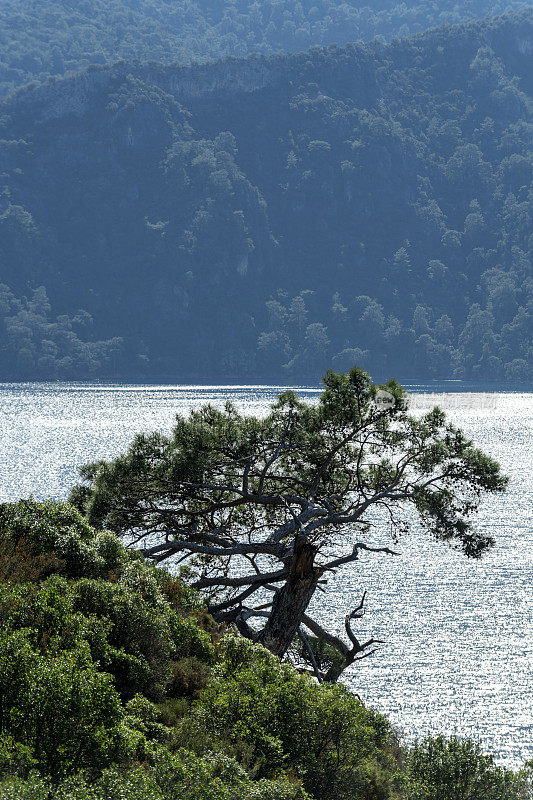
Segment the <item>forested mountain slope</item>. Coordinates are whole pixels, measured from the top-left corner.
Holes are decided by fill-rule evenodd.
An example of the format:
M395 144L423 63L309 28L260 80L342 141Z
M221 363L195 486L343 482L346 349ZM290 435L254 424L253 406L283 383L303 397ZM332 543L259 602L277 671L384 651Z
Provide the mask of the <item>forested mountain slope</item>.
M410 35L444 23L454 24L531 5L531 0L469 0L459 3L454 0L365 0L364 4L356 0L195 0L40 0L0 0L0 96L32 80L42 81L51 76L76 71L91 64L112 63L120 59L132 59L187 63L194 60L215 59L230 55L243 57L252 52L265 53L302 51L312 46Z
M533 78L533 28L531 11L449 28L390 43L314 49L304 54L232 60L194 68L120 63L19 92L0 106L2 121L0 236L0 324L5 328L0 363L4 376L80 377L89 374L172 376L176 379L213 378L315 379L330 365L341 369L355 362L381 373L420 377L523 378L527 376L531 247L531 98ZM83 343L90 314L93 318L93 344ZM29 297L38 286L45 285L54 313L42 293Z

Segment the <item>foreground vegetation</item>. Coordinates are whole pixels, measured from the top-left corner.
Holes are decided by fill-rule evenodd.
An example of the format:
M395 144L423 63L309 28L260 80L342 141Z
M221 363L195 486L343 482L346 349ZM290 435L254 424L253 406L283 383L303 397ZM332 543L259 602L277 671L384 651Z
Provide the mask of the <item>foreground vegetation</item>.
M439 737L422 741L410 749L401 747L389 723L340 685L318 684L232 630L216 625L203 609L198 597L183 581L147 563L137 552L126 549L112 533L95 529L70 505L29 501L0 505L0 800L276 800L521 800L531 797L530 769L516 774L499 767L472 742Z

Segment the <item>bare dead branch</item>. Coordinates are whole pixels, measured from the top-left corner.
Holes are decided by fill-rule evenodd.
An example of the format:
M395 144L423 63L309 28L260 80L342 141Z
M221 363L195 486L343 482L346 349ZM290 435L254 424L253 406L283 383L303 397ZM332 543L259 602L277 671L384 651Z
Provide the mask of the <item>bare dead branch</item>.
M235 587L257 585L261 585L272 582L280 581L287 577L287 570L283 569L276 572L235 577L220 576L213 578L200 578L192 584L194 588L201 589L218 586Z
M343 641L326 630L314 620L306 614L302 614L302 623L316 636L339 650L342 655L347 656L349 653L349 649Z
M322 570L333 570L343 565L354 561L358 559L359 550L376 553L383 553L391 555L401 555L396 551L394 551L387 547L374 547L361 543L356 543L353 548L351 553L345 556L336 559L322 566Z
M145 548L141 551L146 557L151 558L163 552L170 554L183 551L187 551L192 554L205 554L218 556L222 558L235 555L258 554L280 555L280 547L270 542L260 542L253 544L237 544L230 546L204 545L188 540L182 540L180 541L169 541L164 544L154 546L150 548Z
M311 646L307 637L300 627L298 631L298 634L301 639L308 654L313 667L314 674L317 679L318 683L323 683L323 676L319 669Z

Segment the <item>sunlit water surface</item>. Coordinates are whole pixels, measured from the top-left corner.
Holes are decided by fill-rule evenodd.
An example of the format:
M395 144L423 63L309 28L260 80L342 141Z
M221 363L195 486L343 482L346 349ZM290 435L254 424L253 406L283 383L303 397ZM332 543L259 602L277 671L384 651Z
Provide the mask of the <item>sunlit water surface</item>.
M418 414L438 403L481 447L498 459L511 480L507 494L485 500L477 524L497 539L496 548L480 562L471 562L448 548L430 541L416 528L398 544L401 556L367 555L329 581L328 594L315 602L314 613L332 630L340 629L344 614L356 604L363 590L367 590L367 612L357 631L388 641L381 651L357 665L344 679L364 700L386 714L408 739L438 732L476 737L501 762L514 767L533 756L533 610L532 573L533 541L531 522L532 492L531 460L532 444L532 395L523 393L435 392L435 387L411 386L413 411ZM278 391L276 387L227 387L58 384L0 384L0 501L26 496L64 498L75 481L78 466L91 460L114 456L124 449L135 433L147 430L169 431L175 415L208 401L221 404L229 398L249 413L263 413ZM309 400L317 397L317 389L298 389ZM376 531L373 542L386 543L385 531Z

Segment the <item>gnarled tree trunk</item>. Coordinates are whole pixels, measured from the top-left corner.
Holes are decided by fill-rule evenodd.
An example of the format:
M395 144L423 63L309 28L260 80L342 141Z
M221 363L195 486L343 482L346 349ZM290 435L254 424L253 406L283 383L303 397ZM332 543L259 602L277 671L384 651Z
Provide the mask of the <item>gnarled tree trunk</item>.
M298 631L304 613L315 592L318 582L322 574L322 570L314 565L314 561L317 549L308 542L305 537L300 536L295 539L294 549L290 564L288 577L284 585L276 590L268 620L258 639L271 652L280 657L284 655L291 644Z

